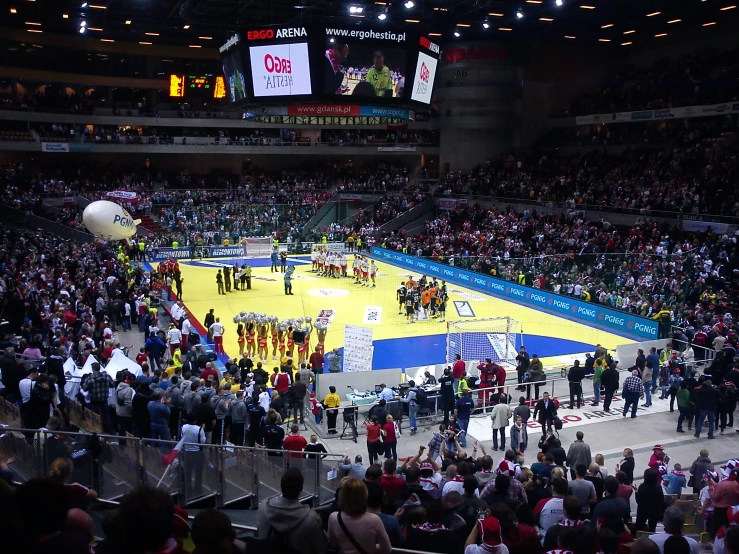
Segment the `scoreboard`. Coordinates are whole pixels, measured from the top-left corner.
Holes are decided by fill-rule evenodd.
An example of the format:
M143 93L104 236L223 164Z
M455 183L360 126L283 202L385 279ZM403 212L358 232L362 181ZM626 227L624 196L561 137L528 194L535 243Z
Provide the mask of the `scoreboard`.
M223 76L219 75L215 76L211 74L195 75L183 75L171 74L169 78L169 96L172 98L185 98L189 97L221 99L226 97L225 83Z

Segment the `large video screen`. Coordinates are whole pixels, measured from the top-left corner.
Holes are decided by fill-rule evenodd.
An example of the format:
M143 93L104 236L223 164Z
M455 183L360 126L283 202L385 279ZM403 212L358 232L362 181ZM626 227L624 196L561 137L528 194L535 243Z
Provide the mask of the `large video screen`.
M310 63L307 42L288 44L274 44L249 47L250 55L253 92L255 97L292 96L312 94Z
M236 102L247 98L247 92L244 68L240 50L238 49L232 49L227 55L223 57L223 70L225 78L225 82L230 102Z
M346 29L327 29L322 61L323 67L323 94L327 96L338 95L364 98L401 99L405 98L405 88L407 65L407 53L405 41L405 33L377 32L370 30Z
M422 52L419 52L414 78L411 96L411 100L420 102L426 104L430 104L438 60Z

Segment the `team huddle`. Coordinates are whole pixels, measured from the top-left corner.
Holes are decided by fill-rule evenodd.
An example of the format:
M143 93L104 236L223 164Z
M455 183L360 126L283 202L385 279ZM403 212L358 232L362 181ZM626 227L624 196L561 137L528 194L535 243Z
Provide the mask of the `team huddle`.
M439 322L444 322L448 296L444 280L440 286L435 279L429 283L425 275L416 282L412 276L408 276L408 280L399 284L396 294L400 309L399 315L405 313L408 324L420 320L427 320L439 318Z
M325 247L318 247L311 253L312 267L312 272L317 273L322 276L337 278L344 277L349 277L347 273L348 263L347 257L344 253L340 253L328 251ZM360 284L369 287L375 287L376 283L377 267L374 260L368 262L368 257L354 254L352 265L355 284Z

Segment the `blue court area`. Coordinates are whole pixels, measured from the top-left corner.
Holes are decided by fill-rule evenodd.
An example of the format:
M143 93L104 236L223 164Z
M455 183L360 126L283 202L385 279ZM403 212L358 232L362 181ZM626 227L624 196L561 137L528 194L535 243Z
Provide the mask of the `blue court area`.
M374 340L373 369L378 370L385 369L414 367L439 363L446 358L446 334L433 335L381 340ZM595 345L564 339L534 335L523 335L523 343L530 354L537 354L548 357L590 351L594 351ZM482 333L475 333L477 340L482 341L487 341L487 337ZM520 348L522 342L520 335L517 339L516 349Z

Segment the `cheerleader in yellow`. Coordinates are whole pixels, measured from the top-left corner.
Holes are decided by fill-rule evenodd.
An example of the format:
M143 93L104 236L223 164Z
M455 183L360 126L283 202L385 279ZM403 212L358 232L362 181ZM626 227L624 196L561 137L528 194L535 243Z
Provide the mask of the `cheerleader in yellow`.
M250 320L246 325L246 345L247 357L251 358L255 356L256 352L255 334L256 328L256 324Z
M309 317L305 319L305 321L309 327L304 328L305 332L305 336L304 343L298 346L298 356L299 354L298 365L299 365L307 361L308 354L310 351L310 337L313 330L313 326L311 322L311 318Z
M270 323L270 327L272 347L272 360L277 360L277 350L279 341L278 336L278 325L276 317L272 317Z
M327 332L327 327L324 323L317 322L315 327L317 334L317 342L318 340L317 347L322 355L325 351L325 343Z
M295 343L293 337L294 329L291 324L287 329L287 355L289 358L293 358L294 350Z
M268 326L265 324L260 324L258 327L258 353L259 359L264 360L268 360L268 350L267 346L268 334Z
M239 322L236 330L237 334L237 340L239 351L239 358L243 357L245 345L245 327L243 323Z

